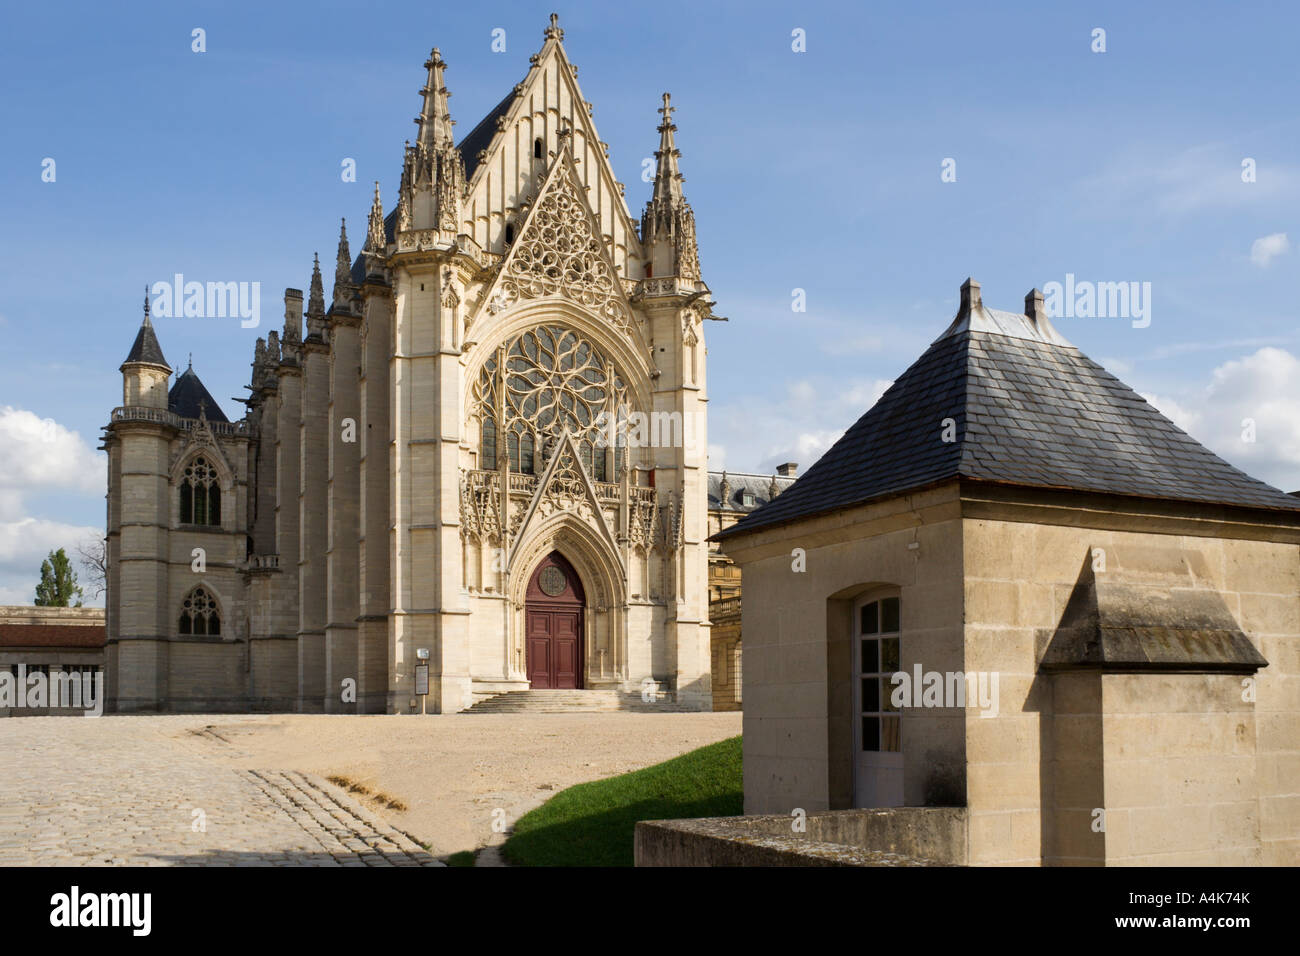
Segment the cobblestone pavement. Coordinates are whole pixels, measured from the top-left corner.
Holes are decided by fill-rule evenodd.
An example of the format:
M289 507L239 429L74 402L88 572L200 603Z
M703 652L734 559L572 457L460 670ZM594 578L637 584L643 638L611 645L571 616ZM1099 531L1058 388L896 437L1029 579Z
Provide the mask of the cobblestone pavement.
M314 775L291 771L236 768L227 747L208 727L213 718L201 716L111 717L92 719L81 717L20 717L0 720L0 865L35 865L398 866L441 865L426 851L335 786Z

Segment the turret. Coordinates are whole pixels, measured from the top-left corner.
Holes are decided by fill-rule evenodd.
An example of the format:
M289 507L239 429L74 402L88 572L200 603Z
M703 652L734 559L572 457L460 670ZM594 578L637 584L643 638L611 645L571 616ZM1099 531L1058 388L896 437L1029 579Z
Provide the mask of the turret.
M123 378L123 406L140 406L166 409L168 405L168 383L172 370L165 359L151 323L149 297L146 289L143 321L129 354L120 368Z

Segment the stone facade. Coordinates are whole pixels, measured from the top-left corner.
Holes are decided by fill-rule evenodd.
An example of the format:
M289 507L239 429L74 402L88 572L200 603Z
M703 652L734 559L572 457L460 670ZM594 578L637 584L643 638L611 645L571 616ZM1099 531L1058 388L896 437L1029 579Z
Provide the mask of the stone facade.
M180 401L148 321L123 369L124 397L104 435L109 458L109 696L117 710L282 710L384 713L416 712L417 653L428 652L428 711L454 713L487 695L530 687L541 655L562 652L528 595L535 569L557 552L581 580L576 686L635 692L647 677L699 710L711 706L708 604L705 322L714 306L700 274L693 213L682 192L670 98L663 96L655 186L640 223L632 219L553 19L523 81L458 144L453 141L442 57L435 48L427 63L417 138L404 150L398 202L385 214L377 183L362 254L353 259L345 228L340 235L330 304L317 262L304 313L302 292L286 289L284 330L258 340L245 417L229 423L207 399Z
M788 462L778 466L773 475L718 472L709 473L709 586L713 688L713 710L731 711L742 710L741 570L721 549L714 536L736 524L742 517L774 499L795 481L797 463Z

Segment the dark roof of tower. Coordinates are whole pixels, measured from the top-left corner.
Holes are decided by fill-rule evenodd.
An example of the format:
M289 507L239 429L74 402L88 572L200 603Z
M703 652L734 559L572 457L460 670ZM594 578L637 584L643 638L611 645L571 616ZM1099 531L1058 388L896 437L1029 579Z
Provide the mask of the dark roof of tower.
M983 309L974 285L974 303L797 482L773 501L717 535L726 537L904 493L955 478L1015 485L1298 512L1300 501L1240 471L1202 446L1126 385L1062 338L1047 319ZM943 441L945 419L952 419L952 441Z
M138 363L155 365L170 368L164 356L148 316L146 315L128 355L123 364Z
M515 97L513 90L491 110L457 145L465 166L465 179L467 183L472 179L478 166L478 154L488 146L496 133L496 124L498 119L506 114Z
M183 418L192 419L199 419L201 407L208 421L224 423L228 421L220 407L212 397L191 367L179 375L169 391L168 400L169 411Z

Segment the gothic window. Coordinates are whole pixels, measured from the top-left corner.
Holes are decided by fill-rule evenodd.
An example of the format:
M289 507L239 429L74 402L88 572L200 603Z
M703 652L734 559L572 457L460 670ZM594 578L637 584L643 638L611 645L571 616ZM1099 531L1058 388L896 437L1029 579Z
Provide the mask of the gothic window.
M216 470L204 457L200 456L193 459L186 467L182 475L180 486L180 511L179 520L181 524L217 526L221 524L221 493Z
M491 417L485 415L481 428L481 442L480 465L484 470L495 470L497 466L497 433L495 420Z
M607 480L607 458L600 440L614 409L626 409L628 388L612 364L597 348L573 330L557 326L542 326L526 330L485 363L476 384L474 398L484 422L483 468L492 468L486 451L487 421L494 421L492 409L503 409L506 444L511 470L528 474L540 470L542 463L536 460L535 450L567 431L578 443L584 467L595 480Z
M508 245L514 242L515 230L513 224L507 224L505 227L505 243Z
M220 615L216 601L204 587L197 587L184 599L179 622L179 634L184 635L220 635Z
M539 159L543 157L543 143L542 139L538 138L534 140L533 155L534 157Z
M527 432L520 436L520 471L526 474L532 474L535 472L534 449L534 441L531 432Z

